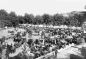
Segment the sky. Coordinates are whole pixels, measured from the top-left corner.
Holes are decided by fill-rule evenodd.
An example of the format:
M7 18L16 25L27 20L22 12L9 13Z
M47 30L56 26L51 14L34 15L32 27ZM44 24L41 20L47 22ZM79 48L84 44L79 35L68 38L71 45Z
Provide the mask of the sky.
M47 14L51 14L52 15L58 13L67 13L73 11L85 11L86 9L85 10L86 0L0 0L0 9L4 9L8 12L14 11L16 14L20 15L24 15L25 13L37 15L41 15L45 13Z

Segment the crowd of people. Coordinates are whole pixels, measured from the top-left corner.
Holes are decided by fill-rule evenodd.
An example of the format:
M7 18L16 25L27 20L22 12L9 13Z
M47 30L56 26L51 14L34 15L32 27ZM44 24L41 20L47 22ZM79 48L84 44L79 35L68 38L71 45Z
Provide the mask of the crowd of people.
M16 30L16 34L15 31L10 31L8 32L12 34L12 37L10 37L13 41L15 43L8 44L8 42L6 40L10 40L8 39L10 38L4 38L5 40L3 43L2 42L1 40L0 43L1 44L7 49L7 54L9 54L13 53L11 54L15 53L16 49L20 47L22 47L22 52L18 53L20 54L24 54L22 55L26 54L24 55L28 54L26 55L31 56L34 58L37 58L44 55L49 53L53 51L57 51L54 53L56 54L58 53L57 49L58 50L62 48L65 48L65 46L73 43L76 45L78 45L86 42L86 37L84 32L83 34L83 31L79 29L62 28L48 28L40 29L39 27L39 29L35 27L32 28L22 27L25 31L21 32L23 31L18 31L19 28L14 30ZM35 33L38 38L34 38L33 36Z

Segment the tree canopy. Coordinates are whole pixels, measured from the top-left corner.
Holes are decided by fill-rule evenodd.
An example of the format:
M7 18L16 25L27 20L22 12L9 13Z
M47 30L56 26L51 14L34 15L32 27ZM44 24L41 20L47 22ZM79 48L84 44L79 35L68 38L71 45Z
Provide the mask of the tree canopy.
M27 12L24 16L18 15L17 16L15 12L11 12L9 13L5 11L7 10L2 10L4 9L0 10L0 27L5 27L6 26L11 27L12 26L16 26L20 24L26 24L24 23L31 24L38 24L36 25L40 24L51 25L49 24L54 25L62 25L75 26L81 26L81 25L85 20L86 22L86 12L81 11L83 12L79 12L75 11L68 14L67 13L68 16L67 17L62 14L58 14L58 13L53 15L45 14L41 15L37 15L35 16L32 14L27 14Z

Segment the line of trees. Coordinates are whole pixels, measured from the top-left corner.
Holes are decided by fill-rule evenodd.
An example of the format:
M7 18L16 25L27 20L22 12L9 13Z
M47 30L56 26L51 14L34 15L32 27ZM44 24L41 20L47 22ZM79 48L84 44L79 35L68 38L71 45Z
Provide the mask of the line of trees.
M34 16L33 14L27 14L27 12L24 16L18 15L17 16L15 12L13 12L7 13L6 10L0 10L0 27L2 27L9 26L9 27L13 26L17 26L19 24L27 24L25 23L30 24L42 24L51 25L49 24L54 25L62 25L75 26L81 26L82 23L84 23L82 22L86 20L86 12L81 11L83 12L72 12L68 14L70 16L66 17L62 14L57 14L59 13L52 15L54 16L47 14Z

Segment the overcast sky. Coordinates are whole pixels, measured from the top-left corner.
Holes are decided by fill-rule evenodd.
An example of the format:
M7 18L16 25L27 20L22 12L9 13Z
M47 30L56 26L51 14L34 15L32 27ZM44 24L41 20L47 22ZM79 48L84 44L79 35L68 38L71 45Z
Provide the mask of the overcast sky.
M86 0L0 0L0 9L5 9L7 12L14 11L19 15L24 15L24 13L27 13L37 15L41 15L45 13L51 14L60 13L64 13L74 11L81 11L86 9L84 8L86 4Z

